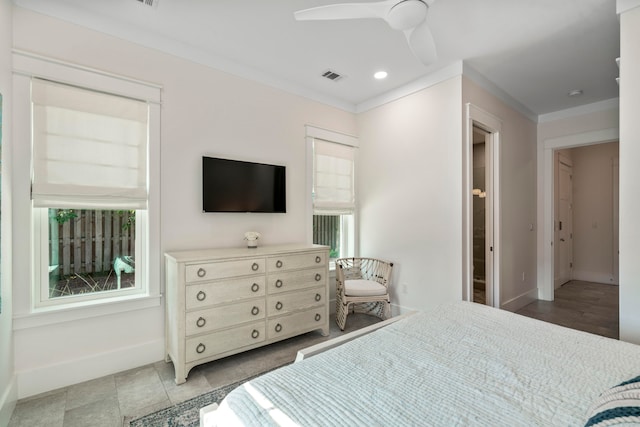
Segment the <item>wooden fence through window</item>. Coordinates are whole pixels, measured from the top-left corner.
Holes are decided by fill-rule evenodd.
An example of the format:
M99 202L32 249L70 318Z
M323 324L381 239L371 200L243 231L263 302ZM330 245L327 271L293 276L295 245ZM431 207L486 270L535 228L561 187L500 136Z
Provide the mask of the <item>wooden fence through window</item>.
M73 210L76 216L60 223L56 218L57 210L51 209L49 219L50 253L50 266L55 270L51 272L67 276L73 274L107 274L113 267L113 262L116 257L127 255L135 256L135 221L129 221L130 211L94 210Z
M331 254L338 254L340 234L339 232L340 224L340 215L313 215L313 243L325 245L329 246L331 249Z

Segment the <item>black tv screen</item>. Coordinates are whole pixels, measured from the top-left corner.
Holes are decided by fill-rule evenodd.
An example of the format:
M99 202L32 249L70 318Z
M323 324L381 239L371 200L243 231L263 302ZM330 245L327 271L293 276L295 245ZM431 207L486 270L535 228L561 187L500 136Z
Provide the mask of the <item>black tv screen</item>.
M286 171L284 166L273 165L209 157L203 156L202 170L203 184L203 212L243 212L286 213Z

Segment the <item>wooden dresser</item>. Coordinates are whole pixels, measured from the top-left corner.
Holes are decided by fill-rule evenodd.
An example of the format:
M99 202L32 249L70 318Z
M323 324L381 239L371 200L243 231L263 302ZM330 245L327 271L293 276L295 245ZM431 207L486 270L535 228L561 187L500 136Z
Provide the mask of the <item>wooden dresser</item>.
M234 248L165 252L166 302L166 335L165 346L166 360L174 363L176 384L184 383L189 372L194 366L318 329L326 336L329 332L328 246L298 244L252 248Z

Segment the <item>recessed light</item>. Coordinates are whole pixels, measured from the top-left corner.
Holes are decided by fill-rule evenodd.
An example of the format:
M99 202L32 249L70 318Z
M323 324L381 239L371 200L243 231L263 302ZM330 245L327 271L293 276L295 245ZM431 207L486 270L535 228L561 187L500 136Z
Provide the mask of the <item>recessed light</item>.
M384 79L388 76L388 73L385 71L379 71L374 74L374 78L379 80Z
M567 95L570 97L578 97L582 95L583 93L583 91L579 89L575 89L570 91L569 91Z

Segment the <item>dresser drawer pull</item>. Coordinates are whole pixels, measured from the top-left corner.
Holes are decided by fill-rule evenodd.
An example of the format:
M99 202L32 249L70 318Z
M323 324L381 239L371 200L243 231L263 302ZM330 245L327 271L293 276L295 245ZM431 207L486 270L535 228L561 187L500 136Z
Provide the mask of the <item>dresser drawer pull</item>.
M206 293L203 291L199 291L196 296L196 297L198 301L204 301L206 298Z
M206 270L202 268L199 268L197 271L197 276L201 278L205 277L206 275Z
M254 262L251 267L251 268L253 271L257 271L259 268L259 264Z
M282 280L278 279L279 280L276 280L275 284L276 288L280 288L284 285L283 284Z
M280 260L279 259L276 263L276 267L279 268L281 268L283 266L283 262Z
M259 291L260 287L257 283L254 283L251 287L252 292L254 292L254 293Z
M259 337L259 331L254 329L251 334L251 337L255 339Z
M315 261L316 263L320 263L321 262L321 258L320 256L316 256Z
M318 302L322 299L322 298L321 294L317 293L315 296L315 301Z
M275 306L276 310L278 310L278 311L282 309L283 308L283 304L279 301L278 301Z
M199 354L203 353L206 349L206 346L204 344L200 343L196 348L196 352Z
M260 311L258 307L256 306L254 306L251 311L251 314L255 316L256 315L258 315Z
M322 275L318 273L315 276L315 280L318 281L320 281L322 279Z
M279 333L280 332L282 331L282 325L278 323L277 325L276 323L275 330L275 331Z
M197 327L204 327L206 323L206 319L202 317L199 317L196 322Z
M320 321L322 317L318 312L315 316L315 320L318 321Z

